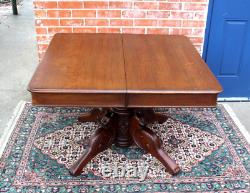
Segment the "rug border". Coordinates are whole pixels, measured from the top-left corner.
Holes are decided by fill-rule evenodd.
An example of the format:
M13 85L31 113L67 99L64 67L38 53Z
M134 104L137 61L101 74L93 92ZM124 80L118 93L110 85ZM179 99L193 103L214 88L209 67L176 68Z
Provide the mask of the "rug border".
M14 112L9 122L8 127L5 127L4 132L5 130L5 134L3 136L8 133L9 135L7 139L6 138L4 139L8 142L16 128L15 126L22 120L22 112L25 111L26 107L25 109L26 105L32 104L30 102L22 101L20 101L16 107ZM241 123L230 106L225 105L226 104L219 104L221 105L223 112L227 113L224 115L228 115L231 120L230 119L231 124L233 122L234 125L238 127L238 132L242 134L243 140L248 141L248 139L247 139L249 135L248 131L245 128ZM0 139L0 143L2 139L2 137L1 136ZM248 133L245 136L244 132ZM241 131L241 126L244 129L242 130ZM0 147L0 151L1 149L3 147ZM6 146L6 145L7 144L3 145ZM73 184L72 184L73 186L75 185ZM161 183L163 182L158 182ZM8 129L10 130L7 130ZM5 150L5 147L4 148Z
M11 117L6 125L6 126L3 131L3 135L0 138L0 157L1 157L10 138L12 133L13 132L17 122L18 121L21 114L22 113L25 106L28 102L22 100L20 101L19 101L13 112Z
M241 132L245 139L248 143L250 146L250 134L247 130L246 128L241 122L233 110L230 106L229 104L219 103L220 104L223 106L233 121L238 128L240 132Z

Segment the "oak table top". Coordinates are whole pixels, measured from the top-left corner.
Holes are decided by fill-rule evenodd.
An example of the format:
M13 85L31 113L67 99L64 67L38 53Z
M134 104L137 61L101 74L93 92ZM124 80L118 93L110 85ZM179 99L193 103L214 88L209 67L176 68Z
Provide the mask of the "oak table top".
M32 98L33 104L62 105L76 105L106 107L145 107L168 106L213 106L216 104L217 94L221 92L222 88L187 37L176 35L143 35L121 34L83 34L79 33L75 34L70 33L68 34L56 34L52 40L43 59L37 69L29 85L28 89L32 94Z

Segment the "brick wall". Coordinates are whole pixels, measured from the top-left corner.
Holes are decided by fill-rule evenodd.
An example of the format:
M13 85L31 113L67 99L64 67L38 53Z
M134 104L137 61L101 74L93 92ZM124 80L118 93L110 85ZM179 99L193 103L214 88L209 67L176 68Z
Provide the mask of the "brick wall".
M129 33L152 34L183 34L189 37L199 52L201 52L204 38L205 25L208 5L208 0L126 0L122 1L108 0L93 1L79 0L76 1L72 0L61 1L45 0L35 0L34 3L35 21L37 37L39 57L41 58L45 51L53 35L54 34L60 32L71 32L78 33L82 32L95 33Z

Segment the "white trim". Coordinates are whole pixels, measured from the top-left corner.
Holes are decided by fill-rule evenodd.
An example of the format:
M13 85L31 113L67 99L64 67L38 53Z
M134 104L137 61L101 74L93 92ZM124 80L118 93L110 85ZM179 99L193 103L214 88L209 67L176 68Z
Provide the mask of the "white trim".
M20 101L17 106L16 106L12 115L3 132L2 136L0 138L0 158L8 142L13 130L14 130L16 124L23 110L26 103L25 101Z
M230 116L233 120L234 122L237 126L243 135L246 139L246 140L250 145L250 134L246 129L245 127L240 121L232 109L228 104L222 104L225 108L227 112L228 112Z
M220 97L219 96L218 101L222 102L223 101L249 101L250 99L250 98L246 97L228 97L226 98Z

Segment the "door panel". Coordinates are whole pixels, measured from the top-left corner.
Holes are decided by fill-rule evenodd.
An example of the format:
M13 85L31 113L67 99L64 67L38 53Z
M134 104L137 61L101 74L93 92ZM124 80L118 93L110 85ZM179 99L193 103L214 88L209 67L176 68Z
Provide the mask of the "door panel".
M224 88L224 92L219 96L224 97L250 97L250 23L250 0L213 0L213 7L211 15L211 20L209 36L207 44L207 52L205 60L220 82Z
M233 76L237 77L239 76L241 60L242 60L242 54L245 42L244 42L247 29L247 22L245 21L240 21L226 20L224 25L224 31L225 29L222 45L222 51L224 52L222 55L222 59L220 67L220 72L219 70L218 76ZM233 45L235 46L230 46Z

